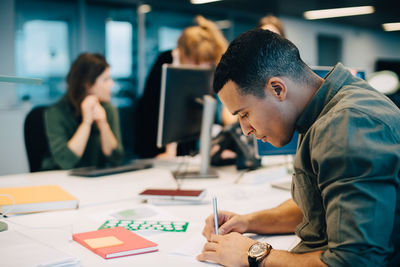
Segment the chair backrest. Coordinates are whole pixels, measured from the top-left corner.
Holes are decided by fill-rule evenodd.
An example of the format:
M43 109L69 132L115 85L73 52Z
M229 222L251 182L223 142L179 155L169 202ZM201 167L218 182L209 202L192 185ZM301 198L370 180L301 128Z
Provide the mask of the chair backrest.
M29 162L30 172L40 171L41 167L42 161L48 149L48 145L47 138L45 132L44 116L45 106L37 106L32 109L28 114L25 120L24 127L24 135L26 150Z

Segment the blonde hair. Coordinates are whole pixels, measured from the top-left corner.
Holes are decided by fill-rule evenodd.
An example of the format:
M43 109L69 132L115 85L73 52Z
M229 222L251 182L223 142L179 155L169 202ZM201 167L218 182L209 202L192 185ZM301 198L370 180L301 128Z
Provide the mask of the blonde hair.
M259 28L263 28L263 26L270 25L274 26L279 32L280 35L284 37L286 37L284 27L282 21L277 17L272 15L268 15L264 17L262 17L259 21L258 26Z
M212 21L206 19L200 15L195 17L195 22L199 25L187 27L179 38L177 46L180 51L184 53L184 56L191 59L196 64L206 63L217 64L226 50L228 45L227 41L220 30L218 28Z

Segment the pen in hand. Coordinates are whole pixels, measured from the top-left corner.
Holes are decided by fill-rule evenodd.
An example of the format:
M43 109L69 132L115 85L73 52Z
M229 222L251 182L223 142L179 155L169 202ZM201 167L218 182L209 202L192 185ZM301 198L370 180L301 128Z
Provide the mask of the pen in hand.
M218 214L217 205L217 201L216 197L213 197L213 206L214 218L215 232L217 236L218 234Z

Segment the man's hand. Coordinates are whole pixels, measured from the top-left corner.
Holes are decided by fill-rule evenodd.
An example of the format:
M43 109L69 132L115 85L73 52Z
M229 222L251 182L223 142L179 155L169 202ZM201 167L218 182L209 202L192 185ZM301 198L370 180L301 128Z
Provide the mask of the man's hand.
M238 233L231 233L224 235L211 235L210 241L206 243L201 254L196 257L200 261L211 261L226 266L248 266L248 254L247 254L249 247L258 241L253 240Z
M233 232L225 235L212 235L209 241L204 246L202 253L197 256L197 260L202 261L211 261L225 266L244 267L248 267L248 251L251 245L252 245L258 241L249 238L238 233ZM321 261L320 257L323 251L316 251L300 254L296 254L283 250L277 250L273 249L268 256L261 262L259 266L274 266L317 267L327 267L327 265Z
M247 229L248 223L245 216L236 214L236 213L225 211L218 211L218 216L219 234L222 235L232 232L244 233ZM215 235L214 216L213 214L206 218L205 225L202 234L210 241L212 235Z

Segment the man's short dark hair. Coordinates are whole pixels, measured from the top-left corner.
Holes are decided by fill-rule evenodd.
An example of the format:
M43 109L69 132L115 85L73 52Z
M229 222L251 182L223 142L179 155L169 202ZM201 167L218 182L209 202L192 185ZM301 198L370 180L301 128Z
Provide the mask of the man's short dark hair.
M239 86L239 93L243 95L252 94L258 97L265 97L264 87L269 78L277 76L284 76L300 82L305 78L307 65L301 60L299 51L293 43L277 34L267 30L257 29L253 29L240 35L229 45L228 49L221 59L216 69L213 85L214 90L217 94L230 79Z

